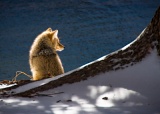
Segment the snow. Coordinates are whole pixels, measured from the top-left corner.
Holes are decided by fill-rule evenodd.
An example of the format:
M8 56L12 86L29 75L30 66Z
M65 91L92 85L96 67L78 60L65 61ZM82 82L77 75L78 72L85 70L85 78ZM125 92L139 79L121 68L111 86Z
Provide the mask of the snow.
M9 114L13 112L17 114L36 114L34 113L42 114L46 113L47 114L107 114L105 113L114 114L160 114L160 98L159 100L160 92L159 94L160 86L160 75L159 77L160 71L160 58L157 54L157 50L154 50L140 62L132 66L126 68L122 70L112 71L100 74L85 81L77 82L79 83L68 84L52 89L40 92L35 97L31 98L23 98L17 97L1 98L0 103L0 114ZM21 92L30 88L47 83L50 79L45 79L47 80L38 81L32 84L30 84L20 87L22 89L15 89L14 92ZM52 79L57 79L65 75L61 75Z
M38 81L28 84L27 84L16 89L14 89L12 90L16 93L23 92L36 87L41 86L45 84L50 82L51 81L57 80L58 79L71 73L80 69L81 68L77 68L77 69L72 70L64 74L62 74L53 78L49 78L42 80ZM7 85L6 86L7 88Z
M9 84L11 85L5 84L0 84L0 89L2 89L14 86L14 85L18 85L16 84Z

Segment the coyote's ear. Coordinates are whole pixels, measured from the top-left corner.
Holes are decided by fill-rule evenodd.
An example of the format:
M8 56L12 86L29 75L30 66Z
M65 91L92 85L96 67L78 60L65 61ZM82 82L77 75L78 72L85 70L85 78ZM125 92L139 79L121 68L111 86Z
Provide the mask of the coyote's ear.
M48 32L48 36L51 40L54 34L54 31L49 33Z
M57 37L58 33L58 30L54 30L54 31L48 33L48 37L51 39Z
M46 31L52 32L52 29L50 28L49 27Z
M58 30L54 30L54 37L57 37L58 35Z

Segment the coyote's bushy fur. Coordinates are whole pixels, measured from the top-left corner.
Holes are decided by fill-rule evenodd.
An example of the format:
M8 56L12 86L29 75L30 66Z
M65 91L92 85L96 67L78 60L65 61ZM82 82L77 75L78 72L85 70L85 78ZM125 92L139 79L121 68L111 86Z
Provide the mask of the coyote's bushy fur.
M51 31L53 30L50 28L47 29L47 30L43 32L39 35L36 38L31 47L29 57L30 68L32 73L33 79L34 80L38 80L49 77L59 75L64 73L64 70L60 59L56 51L62 51L64 48L65 47L61 44L57 35L58 35L58 30Z

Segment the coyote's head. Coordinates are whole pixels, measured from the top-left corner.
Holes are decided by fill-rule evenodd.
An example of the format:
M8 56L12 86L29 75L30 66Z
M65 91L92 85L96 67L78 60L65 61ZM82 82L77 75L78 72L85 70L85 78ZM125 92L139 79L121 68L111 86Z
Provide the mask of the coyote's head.
M65 48L64 47L60 42L60 41L58 37L58 30L51 31L53 30L50 28L49 28L45 31L48 32L48 36L52 43L52 47L57 51L61 51Z

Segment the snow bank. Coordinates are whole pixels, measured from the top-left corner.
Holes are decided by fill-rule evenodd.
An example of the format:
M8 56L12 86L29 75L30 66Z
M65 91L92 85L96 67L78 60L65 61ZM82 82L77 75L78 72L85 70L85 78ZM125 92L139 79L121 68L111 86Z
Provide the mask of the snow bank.
M160 58L157 54L156 49L142 61L133 66L131 66L125 69L116 71L112 71L104 73L99 74L99 76L93 77L88 79L88 80L77 83L70 84L66 84L60 87L35 94L39 97L29 98L10 98L4 99L0 103L0 108L1 112L5 112L5 114L10 113L13 111L18 114L19 113L31 113L29 114L37 113L42 114L46 113L51 114L51 113L62 114L86 114L90 113L95 114L104 114L108 113L119 114L125 114L123 113L129 114L133 113L140 114L156 114L160 113L160 98L159 100L160 92L159 94L160 87L159 83L160 79L159 75L160 73ZM31 87L32 85L28 84L27 86L22 86L21 90ZM48 81L48 78L44 81L35 82L38 84L42 84ZM20 93L20 89L15 91ZM47 96L45 97L41 97L39 96Z
M9 84L11 85L4 84L0 84L0 89L2 89L14 86L14 85L18 85L16 84Z

